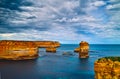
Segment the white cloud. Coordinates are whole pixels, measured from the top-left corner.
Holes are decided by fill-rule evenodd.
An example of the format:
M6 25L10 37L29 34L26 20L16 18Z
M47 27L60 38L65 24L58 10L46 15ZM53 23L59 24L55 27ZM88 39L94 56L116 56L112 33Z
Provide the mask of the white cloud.
M5 37L10 37L14 35L15 34L8 33L4 33L6 34L0 34L0 36Z
M92 5L96 6L99 7L97 6L102 6L106 4L104 1L96 1L92 3Z
M69 18L65 17L64 17L60 19L55 20L58 22L62 22L75 23L82 23L87 22L85 23L90 22L96 22L100 21L100 19L96 19L95 17L89 15L85 15L79 16L79 15L71 18L67 17Z
M105 8L110 9L115 9L118 8L116 9L120 8L120 3L117 4L109 5Z
M113 5L110 5L106 6L106 10L107 9L110 10L108 9L113 9Z
M33 11L38 11L39 8L40 10L40 8L32 6L20 6L20 9L25 10L32 11L35 10Z
M12 20L11 23L19 25L20 24L27 24L27 22L22 20L23 21L19 20Z

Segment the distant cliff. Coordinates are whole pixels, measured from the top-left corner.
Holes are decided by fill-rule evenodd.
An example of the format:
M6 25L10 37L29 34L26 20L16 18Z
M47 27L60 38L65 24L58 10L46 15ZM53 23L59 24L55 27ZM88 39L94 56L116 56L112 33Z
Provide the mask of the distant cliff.
M56 41L35 41L34 43L38 46L36 47L42 48L46 48L46 52L56 52L57 48L60 47L60 43Z
M103 57L105 58L101 58L97 60L94 64L95 78L96 79L120 79L120 57Z
M37 46L38 47L43 48L47 48L52 47L56 48L60 46L60 43L56 41L34 41L34 42Z
M18 60L29 59L33 59L38 57L38 48L41 47L46 48L46 51L52 52L56 52L56 48L60 46L60 43L59 42L49 41L23 41L9 40L3 40L1 41L0 42L0 59L5 59Z

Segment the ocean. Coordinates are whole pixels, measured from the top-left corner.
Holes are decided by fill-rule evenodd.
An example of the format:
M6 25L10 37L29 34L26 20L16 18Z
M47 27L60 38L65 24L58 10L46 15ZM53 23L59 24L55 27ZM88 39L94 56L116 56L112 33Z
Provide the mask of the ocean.
M38 58L34 60L28 60L16 61L4 60L0 60L0 79L94 79L94 62L99 58L107 56L120 56L120 45L114 44L92 44L90 45L89 58L83 59L79 59L78 57L78 53L76 53L75 54L74 49L78 47L80 45L74 44L62 44L61 47L58 48L56 53L47 53L46 54L45 49L41 48L39 50L39 58ZM63 55L64 52L67 52L71 54L69 55Z

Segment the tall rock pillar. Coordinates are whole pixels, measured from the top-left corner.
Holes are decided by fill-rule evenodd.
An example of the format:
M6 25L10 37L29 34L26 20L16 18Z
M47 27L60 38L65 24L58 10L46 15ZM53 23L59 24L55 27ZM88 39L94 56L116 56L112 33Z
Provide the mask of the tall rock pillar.
M78 48L75 49L74 52L78 52L79 54L79 58L88 58L89 56L89 44L87 42L83 41L81 41Z
M88 58L89 56L89 44L87 42L81 41L79 49L79 58Z

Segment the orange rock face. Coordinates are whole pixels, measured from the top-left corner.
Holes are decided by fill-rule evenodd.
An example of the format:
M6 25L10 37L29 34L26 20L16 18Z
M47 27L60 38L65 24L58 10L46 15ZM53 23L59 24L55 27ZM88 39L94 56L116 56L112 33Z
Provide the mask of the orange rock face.
M51 52L55 53L56 52L56 48L52 47L48 47L50 48L46 48L46 52Z
M52 41L36 41L35 44L40 48L46 48L46 52L54 52L52 53L56 52L57 49L60 45L60 43L55 41L56 42Z
M0 55L0 59L8 59L17 60L28 59L32 59L37 57L38 55L38 47L33 43L35 42L31 42L19 41L10 41L2 40L4 41L0 41L0 52L1 50Z
M117 60L115 60L115 58L118 58L118 57L113 57L112 59L111 58L102 58L98 60L94 63L95 79L120 79L120 61ZM120 58L120 57L119 57Z
M55 41L35 41L34 43L38 46L36 47L43 48L47 48L52 47L56 48L60 46L60 43Z
M36 41L38 42L34 41L19 41L7 40L3 40L1 41L0 42L0 59L7 59L16 60L29 59L33 59L38 57L38 48L41 47L48 47L46 48L50 47L49 48L52 46L54 49L54 53L56 51L56 47L60 46L59 42L47 41ZM49 50L52 52L53 52L53 48L52 50L50 49L47 50Z
M81 41L80 45L79 43L80 47L79 47L74 50L74 52L78 52L79 54L79 58L88 58L89 56L88 51L89 53L89 44L87 42Z

